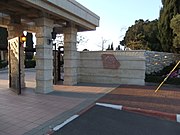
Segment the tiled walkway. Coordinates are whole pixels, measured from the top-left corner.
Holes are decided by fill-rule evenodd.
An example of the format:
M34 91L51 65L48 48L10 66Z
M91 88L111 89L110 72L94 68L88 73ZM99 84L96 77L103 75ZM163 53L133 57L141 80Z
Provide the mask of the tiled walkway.
M49 129L61 123L67 118L85 108L91 104L96 100L106 93L115 88L115 86L111 87L107 86L67 86L57 85L53 87L55 91L49 94L35 94L34 91L35 84L33 80L29 79L27 82L28 89L27 87L22 93L22 95L17 95L11 91L8 87L8 82L7 77L4 77L6 73L0 73L0 135L42 135L48 132Z

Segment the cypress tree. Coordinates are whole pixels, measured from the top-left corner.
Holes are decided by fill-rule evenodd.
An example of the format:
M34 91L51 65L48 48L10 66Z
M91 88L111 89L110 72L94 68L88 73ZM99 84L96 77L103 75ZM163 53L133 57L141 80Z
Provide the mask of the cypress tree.
M173 40L173 46L178 50L176 51L180 51L180 14L179 14L175 16L174 16L172 20L171 21L170 27L173 29L173 32L175 36Z
M160 11L160 15L158 24L159 32L159 37L163 51L169 52L173 52L173 37L174 39L173 31L170 26L171 19L177 14L180 13L180 4L179 0L162 0L162 4L163 6Z

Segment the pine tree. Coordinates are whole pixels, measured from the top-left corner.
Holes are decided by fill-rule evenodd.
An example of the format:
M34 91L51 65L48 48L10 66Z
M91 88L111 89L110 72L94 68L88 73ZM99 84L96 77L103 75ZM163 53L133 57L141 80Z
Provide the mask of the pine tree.
M158 27L158 21L157 19L152 21L147 20L145 21L141 19L135 21L135 24L128 28L128 30L127 30L124 38L121 42L120 40L120 44L125 46L134 50L140 50L138 49L145 50L158 51L162 51L162 50L159 39L158 38L158 32L159 34Z
M160 13L159 21L158 25L159 31L159 37L163 50L164 51L168 52L172 52L173 50L173 37L174 39L173 31L170 27L170 22L173 17L174 16L179 13L180 13L180 1L178 0L162 0L163 7L161 8Z

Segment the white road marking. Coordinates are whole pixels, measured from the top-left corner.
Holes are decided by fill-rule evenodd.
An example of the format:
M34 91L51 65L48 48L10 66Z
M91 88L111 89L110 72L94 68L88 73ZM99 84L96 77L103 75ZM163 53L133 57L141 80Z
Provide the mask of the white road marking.
M107 107L119 110L122 110L122 105L116 105L112 104L100 103L96 103L96 105Z
M180 114L176 114L176 121L179 122L180 122Z
M58 125L52 129L54 130L52 131L56 131L60 129L64 126L78 117L80 115L73 115L73 116L69 118L59 125Z

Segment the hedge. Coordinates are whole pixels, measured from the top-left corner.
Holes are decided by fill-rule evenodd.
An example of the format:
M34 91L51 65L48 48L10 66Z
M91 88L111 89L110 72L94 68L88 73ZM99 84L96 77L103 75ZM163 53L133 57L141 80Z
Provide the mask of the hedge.
M8 64L8 62L4 60L0 60L0 68L5 68Z
M36 64L36 62L33 58L32 60L26 60L24 61L25 67L26 68L35 68Z

